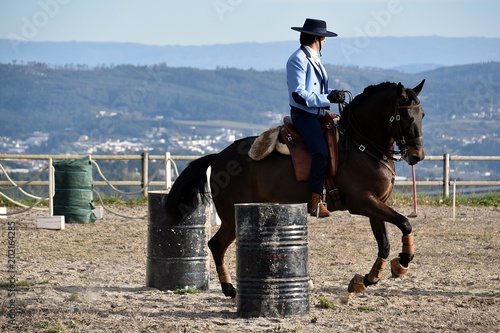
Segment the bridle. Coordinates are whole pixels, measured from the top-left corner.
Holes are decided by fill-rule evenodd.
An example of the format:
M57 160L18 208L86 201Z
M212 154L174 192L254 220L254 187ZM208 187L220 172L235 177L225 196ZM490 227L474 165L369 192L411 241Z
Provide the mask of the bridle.
M399 100L397 100L394 113L389 119L389 134L393 129L395 134L392 135L400 151L394 151L393 154L400 154L400 159L391 158L397 162L403 160L406 156L409 150L408 146L412 143L421 141L422 136L417 137L412 139L406 139L402 130L400 110L403 109L420 109L421 105L417 98L417 104L411 105L399 105Z
M350 103L352 100L352 92L346 91L350 102L343 105L339 104L339 110L341 117L341 126L340 133L345 134L347 130L351 129L351 139L353 144L361 151L378 160L386 161L390 160L395 161L399 161L404 160L408 152L410 144L421 140L422 136L411 139L405 138L401 124L401 117L400 110L405 109L415 109L420 108L421 104L415 97L417 104L411 105L400 105L397 99L393 115L389 119L389 125L388 132L394 140L399 150L388 149L384 146L380 145L369 138L362 132L353 113L350 108ZM344 117L348 121L342 121ZM395 156L399 156L397 159Z

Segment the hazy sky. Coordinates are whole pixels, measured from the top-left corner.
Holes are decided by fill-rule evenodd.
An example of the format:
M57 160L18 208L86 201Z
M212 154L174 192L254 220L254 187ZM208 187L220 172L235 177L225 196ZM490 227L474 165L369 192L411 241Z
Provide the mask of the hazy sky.
M500 38L500 0L263 0L116 0L0 0L0 39L19 39L27 41L110 41L162 45L200 45L245 42L262 42L296 40L299 34L291 30L290 26L302 26L306 16L326 20L329 29L344 37L369 36L428 36L461 37L476 36Z

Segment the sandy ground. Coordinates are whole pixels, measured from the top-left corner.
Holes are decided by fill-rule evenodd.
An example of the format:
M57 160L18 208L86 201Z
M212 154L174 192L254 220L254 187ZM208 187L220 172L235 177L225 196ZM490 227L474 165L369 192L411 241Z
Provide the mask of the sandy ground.
M247 319L237 317L237 301L222 296L212 263L210 289L201 293L181 295L145 287L147 249L148 213L146 205L134 207L116 206L110 208L124 215L144 217L132 220L105 213L104 219L88 225L71 224L61 231L36 229L35 216L47 216L45 212L33 212L9 217L0 221L0 283L0 332L498 332L500 320L500 209L491 207L458 207L455 222L450 207L420 206L418 217L410 219L414 228L416 255L408 275L399 279L391 278L390 270L386 270L382 280L362 294L347 294L347 285L355 273L367 274L376 258L376 245L366 218L352 215L346 212L335 212L331 218L321 220L309 219L309 270L314 286L310 294L310 311L307 315L272 318L263 317ZM8 253L9 236L7 227L14 222L16 226L15 247L15 264L17 284L15 291L9 290ZM401 248L399 231L390 226L391 258L396 257ZM232 277L236 281L234 244L226 256ZM16 316L14 326L9 316L9 305L15 293ZM326 299L334 305L329 308L320 307L320 300ZM402 214L411 214L411 207L397 207Z

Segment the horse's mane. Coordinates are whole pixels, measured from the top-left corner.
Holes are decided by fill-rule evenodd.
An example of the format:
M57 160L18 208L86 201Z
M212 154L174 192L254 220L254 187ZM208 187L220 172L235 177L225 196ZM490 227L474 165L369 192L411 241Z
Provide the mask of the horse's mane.
M396 83L392 82L383 82L383 83L367 86L369 87L364 88L363 92L355 97L351 103L356 103L361 102L365 99L369 98L372 95L382 90L384 90L390 87L396 87L397 85Z
M388 87L396 87L397 85L396 83L392 82L385 82L375 85L371 85L367 87L363 90L363 94L371 94L387 88Z

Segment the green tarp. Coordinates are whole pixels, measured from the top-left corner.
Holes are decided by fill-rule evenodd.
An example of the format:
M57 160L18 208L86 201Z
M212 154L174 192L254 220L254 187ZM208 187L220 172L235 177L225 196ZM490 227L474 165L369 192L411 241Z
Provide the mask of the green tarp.
M75 160L63 160L53 162L55 173L55 194L53 200L53 209L54 215L65 215L65 223L90 223L95 221L96 217L92 211L94 207L92 196L93 183L92 174L92 166L88 157Z

